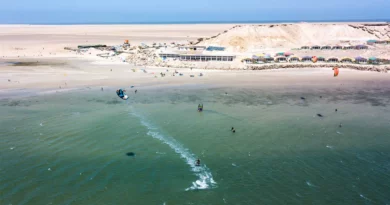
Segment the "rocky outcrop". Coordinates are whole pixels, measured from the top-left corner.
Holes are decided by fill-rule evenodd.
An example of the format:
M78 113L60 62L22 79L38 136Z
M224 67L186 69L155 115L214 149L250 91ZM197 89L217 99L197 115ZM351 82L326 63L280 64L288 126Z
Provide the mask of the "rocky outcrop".
M390 38L390 24L388 23L379 23L377 24L363 24L359 25L355 24L350 24L349 26L356 29L364 31L375 36L376 38L381 39L385 39Z
M145 49L138 49L140 50L136 50L132 53L130 53L126 60L128 62L137 66L152 66L159 62L158 61L159 57L156 54L154 49L149 49L151 50Z

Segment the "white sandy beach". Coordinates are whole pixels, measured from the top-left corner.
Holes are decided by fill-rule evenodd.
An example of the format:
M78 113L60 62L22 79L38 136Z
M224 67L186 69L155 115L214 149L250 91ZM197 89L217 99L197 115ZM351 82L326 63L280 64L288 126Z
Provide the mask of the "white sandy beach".
M131 86L199 84L210 84L224 86L274 86L278 87L321 86L328 86L352 83L358 86L388 86L390 79L390 74L342 69L338 77L334 79L331 67L314 69L310 68L257 71L238 70L234 71L212 70L203 70L184 68L180 69L155 67L151 68L137 66L98 57L94 55L78 55L74 52L65 50L64 47L75 47L81 44L121 44L126 38L132 44L159 42L169 43L173 41L184 43L208 36L214 35L232 27L233 25L224 24L208 25L68 25L60 26L0 25L0 83L1 95L16 89L33 89L38 90L49 89L58 91L88 86L104 87L109 86ZM183 74L183 76L171 76L175 70ZM26 63L16 66L8 62L24 62ZM160 76L161 72L166 74L165 78ZM205 75L200 77L200 72ZM146 73L141 69L147 69Z

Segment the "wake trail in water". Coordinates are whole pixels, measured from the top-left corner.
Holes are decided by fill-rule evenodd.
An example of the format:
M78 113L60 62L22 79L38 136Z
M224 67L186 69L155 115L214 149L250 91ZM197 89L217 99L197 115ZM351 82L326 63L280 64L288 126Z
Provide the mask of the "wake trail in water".
M141 115L131 110L132 115L140 119L142 125L148 129L147 135L159 140L165 144L166 144L184 159L191 168L191 171L199 178L194 182L192 182L192 186L186 189L186 191L193 190L206 189L215 188L217 183L215 182L209 169L205 164L198 166L195 165L197 157L186 148L182 145L176 140L174 138L160 133L158 129L150 123Z

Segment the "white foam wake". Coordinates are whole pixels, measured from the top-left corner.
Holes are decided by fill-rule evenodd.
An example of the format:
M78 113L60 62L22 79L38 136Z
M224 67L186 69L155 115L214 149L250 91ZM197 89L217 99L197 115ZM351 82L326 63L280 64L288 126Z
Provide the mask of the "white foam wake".
M139 118L141 122L148 130L148 135L154 138L159 140L165 144L166 144L177 153L182 157L191 168L192 172L199 178L194 182L192 182L192 186L186 189L186 191L193 190L204 189L215 188L217 183L214 180L210 171L205 164L198 166L195 165L197 159L195 155L173 138L169 136L164 135L158 132L158 129L148 122L146 121L144 117L136 113L132 112L131 114Z

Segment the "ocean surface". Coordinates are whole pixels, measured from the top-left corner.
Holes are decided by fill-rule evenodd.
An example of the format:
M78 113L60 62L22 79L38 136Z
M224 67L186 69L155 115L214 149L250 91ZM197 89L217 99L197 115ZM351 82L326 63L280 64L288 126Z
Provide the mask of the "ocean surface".
M228 88L169 87L156 89L139 89L137 94L128 88L130 99L126 101L119 99L113 89L108 88L103 91L97 88L32 97L0 100L0 205L89 204L202 205L231 204L238 205L259 204L390 204L390 123L389 90L359 91L350 92L329 89L309 90L283 90L273 91L268 89ZM200 103L204 103L204 111L199 113L196 108ZM194 166L197 158L201 159L201 166ZM231 127L235 127L236 133L231 133Z

